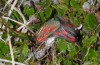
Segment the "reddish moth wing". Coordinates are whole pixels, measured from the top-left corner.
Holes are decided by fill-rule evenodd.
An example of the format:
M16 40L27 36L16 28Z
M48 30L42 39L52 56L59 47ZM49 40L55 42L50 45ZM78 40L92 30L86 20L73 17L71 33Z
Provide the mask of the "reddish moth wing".
M52 19L47 22L45 23L44 24L36 33L37 37L37 41L40 43L44 41L52 34L60 27L60 25L59 21L55 21Z
M82 25L80 29L78 28L80 27L76 28L75 27L75 26L69 22L68 18L65 19L57 15L55 16L58 17L59 21L61 25L62 29L58 30L59 31L54 33L58 34L56 33L60 32L60 35L55 35L61 37L65 39L69 42L76 43L74 42L79 42L81 39L80 30L82 27ZM61 33L61 31L62 31L62 32Z

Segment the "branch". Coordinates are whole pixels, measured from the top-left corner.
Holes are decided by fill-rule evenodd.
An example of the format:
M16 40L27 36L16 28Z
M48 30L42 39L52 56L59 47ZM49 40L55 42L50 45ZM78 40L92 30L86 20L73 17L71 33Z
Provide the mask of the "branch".
M17 3L17 0L14 0L14 2L11 7L10 12L9 10L8 16L10 16L14 8Z
M3 9L4 11L5 9L6 8L9 3L10 5L13 0L8 0Z
M12 61L4 59L0 59L0 61L12 63ZM27 65L19 62L15 62L15 64L20 65Z
M18 8L20 8L20 7L24 1L25 0L21 0L20 4L19 4Z
M14 10L18 12L22 18L24 22L24 25L27 21L24 16L20 10L21 9L17 9L15 6L14 9Z
M2 18L5 19L10 20L20 25L21 25L23 24L15 20L8 17L3 16Z
M14 57L13 52L11 41L11 39L9 38L11 38L9 34L8 33L8 38L10 50L12 61L12 65L15 65Z

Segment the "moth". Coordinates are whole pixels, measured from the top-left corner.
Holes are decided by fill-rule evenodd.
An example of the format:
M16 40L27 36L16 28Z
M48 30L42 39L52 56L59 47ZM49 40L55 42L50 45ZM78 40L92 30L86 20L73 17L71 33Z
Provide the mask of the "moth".
M52 37L50 36L57 38L62 38L69 42L73 43L78 42L81 36L80 34L80 30L78 28L80 27L76 28L75 27L75 26L70 23L67 18L65 19L57 15L56 17L59 19L57 21L53 19L50 20L45 23L44 24L40 29L36 32L37 40L39 43L43 42L47 40L47 38ZM80 29L82 27L81 25Z

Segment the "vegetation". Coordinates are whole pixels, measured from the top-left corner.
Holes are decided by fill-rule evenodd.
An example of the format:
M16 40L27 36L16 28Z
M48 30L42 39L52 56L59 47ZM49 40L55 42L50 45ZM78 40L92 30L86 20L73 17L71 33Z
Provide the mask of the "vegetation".
M17 0L1 0L0 3L0 65L2 64L9 65L13 65L17 64L22 65L38 65L36 64L45 65L96 65L100 64L100 5L100 0L77 0L58 0L55 2L56 0L42 0L38 2L38 0L29 1ZM81 23L83 26L84 27L80 31L82 38L82 39L79 44L80 44L80 46L75 43L70 43L65 40L66 39L57 38L52 46L44 52L41 52L41 54L44 53L43 56L37 59L36 59L34 54L40 50L44 47L42 44L36 44L36 36L35 38L36 33L41 27L43 24L52 18L55 18L56 21L56 19L55 15L60 15L58 16L64 17L67 15L71 23L76 27L78 27Z

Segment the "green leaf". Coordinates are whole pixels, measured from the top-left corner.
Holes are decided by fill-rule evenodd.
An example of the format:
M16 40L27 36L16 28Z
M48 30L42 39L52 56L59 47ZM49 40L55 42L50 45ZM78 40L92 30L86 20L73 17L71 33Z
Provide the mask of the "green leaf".
M20 22L22 22L22 18L21 17L18 13L19 12L13 11L12 12L12 13L10 17L10 18ZM16 27L16 23L10 20L9 19L7 23L9 26Z
M72 65L72 62L68 60L65 60L64 58L64 65Z
M58 15L62 16L63 15L68 11L68 7L64 4L55 4L57 5L52 5L53 8L57 10L55 11L57 11Z
M82 42L83 42L83 47L87 47L93 44L97 41L97 36L96 35L92 35L90 38L87 36L85 36Z
M69 52L69 54L70 58L73 58L76 52L76 49L74 45L70 43L67 44L67 49Z
M44 15L43 11L40 11L39 14L42 19L44 16Z
M64 0L65 3L68 8L69 6L69 4L70 0Z
M53 8L58 9L58 8L65 11L65 13L68 9L68 7L66 5L62 4L58 4L56 5L52 5Z
M34 14L34 8L30 8L27 4L24 8L23 12L25 16L26 15L29 16Z
M52 9L49 7L47 7L45 13L45 18L47 18L47 20L50 16L52 12Z
M82 41L83 43L83 47L87 47L88 45L89 37L86 35L85 35Z
M0 52L0 58L3 58L4 57L1 51Z
M5 42L4 43L1 39L0 41L0 50L3 55L5 55L9 50L9 46L6 45Z
M13 11L11 17L10 15L11 18L16 20L20 22L22 22L22 18L21 17L18 13L19 12ZM10 22L13 23L15 22Z
M91 39L89 39L91 44L96 43L97 39L97 37L98 36L94 35L89 38Z
M98 53L97 54L97 59L96 59L99 64L100 64L100 52Z
M7 60L12 60L11 55L6 55L8 56L5 56ZM14 57L15 57L15 56L14 55Z
M39 16L43 23L44 21L45 23L46 19L44 15L44 13L45 12L41 11L39 12Z
M58 38L56 41L57 47L57 48L61 53L63 51L65 53L67 49L67 42L63 39Z
M98 3L100 3L100 0L97 0Z
M63 59L62 58L64 57L59 56L57 59L57 64L60 65L60 64Z
M46 4L45 7L50 7L50 6L52 2L51 0L46 0Z
M93 30L96 25L96 20L94 14L87 14L85 18L85 21L84 26L86 30Z
M65 57L61 55L61 56L59 56L57 60L58 60L58 63L57 63L58 65L72 65L72 62ZM62 63L63 62L63 63ZM62 63L62 64L61 63Z
M82 8L78 8L78 10L76 11L78 11L77 15L80 16L81 16L82 13L83 15L83 9Z
M48 0L43 0L37 4L40 6L46 7L47 3L45 2Z
M28 56L29 50L29 49L27 44L23 44L21 54L22 52L22 56L26 58Z
M10 31L15 33L11 33L11 35L20 37L21 39L28 40L29 38L30 37L26 34L14 31Z
M60 9L55 9L57 10L57 14L60 16L63 16L65 13L65 11Z
M63 10L66 11L68 10L68 7L67 6L63 4L64 5L57 5L58 8Z
M7 34L2 34L2 38L5 39L7 38Z
M41 26L40 23L35 24L33 27L34 32L35 31L39 29L40 29Z
M94 49L90 49L89 52L88 56L87 57L87 58L95 61L97 57L97 54L95 50Z
M71 0L70 3L70 5L74 8L76 8L78 5L77 1L73 0Z
M80 24L80 19L78 17L74 17L73 22L73 23L75 26L79 26L81 23Z

